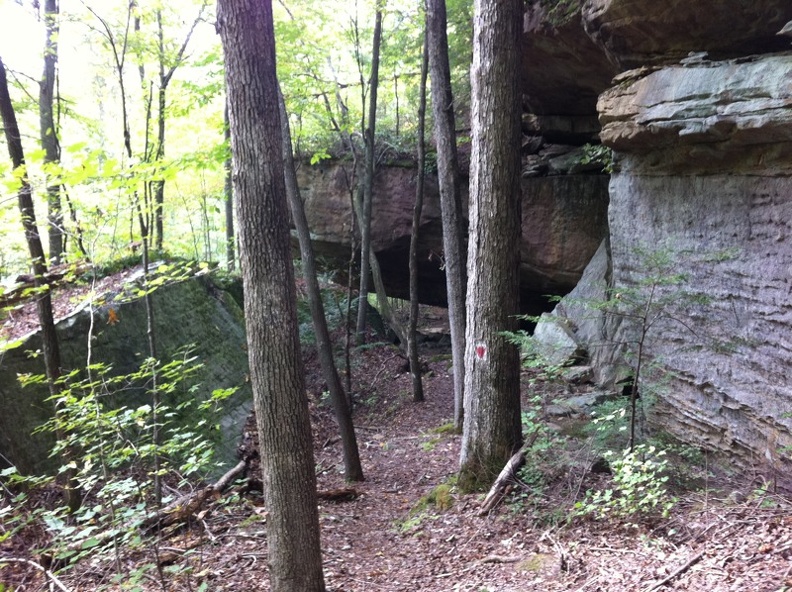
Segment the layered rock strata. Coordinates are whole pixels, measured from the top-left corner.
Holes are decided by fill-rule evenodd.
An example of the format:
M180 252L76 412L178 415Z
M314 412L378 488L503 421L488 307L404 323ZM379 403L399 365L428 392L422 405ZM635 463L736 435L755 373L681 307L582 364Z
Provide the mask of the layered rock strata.
M789 42L776 34L792 17L792 3L782 0L665 0L661 2L653 0L586 0L583 4L583 21L587 31L613 63L624 69L677 61L685 58L690 53L708 52L713 59L720 59L785 50Z
M641 392L651 404L649 420L654 427L706 448L724 452L737 462L752 464L782 477L790 469L792 381L788 373L792 363L792 73L792 52L717 61L702 60L624 73L599 99L602 142L615 149L616 167L610 183L610 265L598 256L589 270L589 288L577 288L601 303L606 282L616 294L656 283L656 290L643 294L663 303L644 340L644 363L654 370L645 373ZM596 316L584 299L565 303L555 312L578 330L577 337L588 345L600 382L613 382L634 364L641 323L622 315ZM652 283L649 260L654 252L677 258L674 264Z

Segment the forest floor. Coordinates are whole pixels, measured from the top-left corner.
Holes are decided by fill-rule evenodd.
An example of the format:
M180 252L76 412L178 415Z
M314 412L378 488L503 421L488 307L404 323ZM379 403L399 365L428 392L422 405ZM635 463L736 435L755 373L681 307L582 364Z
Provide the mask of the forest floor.
M425 402L414 403L404 359L392 346L381 344L356 351L353 360L353 390L356 394L355 424L366 481L353 484L343 482L340 444L329 404L321 398L324 389L315 355L306 351L306 373L313 425L319 491L347 490L342 500L319 500L325 580L329 592L461 591L487 592L630 592L635 591L780 592L792 589L792 504L757 475L733 474L701 453L692 461L672 454L673 475L669 484L678 500L667 517L657 515L601 520L572 517L573 502L582 500L588 488L607 487L610 475L592 470L598 457L593 448L593 436L581 426L587 421L579 417L556 418L545 424L551 449L537 450L521 483L517 482L502 503L488 513L480 513L484 493L461 494L454 485L461 438L449 429L454 410L449 355L442 347L423 350ZM173 531L159 545L157 556L152 550L122 551L116 559L90 555L71 570L56 572L58 583L47 582L41 572L26 561L40 561L35 551L47 539L43 529L29 529L0 544L0 591L71 590L269 591L267 560L266 509L259 494L239 485L199 514L189 526ZM523 397L526 408L590 390L590 385L571 385L557 379L546 381L538 369L523 372ZM163 585L152 567L158 556L165 565ZM129 575L111 583L119 565L139 578Z

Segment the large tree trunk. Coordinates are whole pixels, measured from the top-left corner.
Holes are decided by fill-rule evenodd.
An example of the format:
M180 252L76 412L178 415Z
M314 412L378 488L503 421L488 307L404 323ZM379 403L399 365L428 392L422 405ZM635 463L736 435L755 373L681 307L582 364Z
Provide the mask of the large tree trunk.
M39 92L40 134L45 163L57 163L61 159L54 111L56 70L58 59L59 10L57 0L45 0L44 15L46 31L44 58L44 67ZM63 228L63 216L59 184L47 186L49 256L53 264L59 264L64 251Z
M306 283L318 354L323 372L339 427L342 444L346 480L351 481L363 481L364 477L350 409L334 360L331 341L319 284L317 277L315 260L311 242L309 226L299 191L292 150L288 117L282 95L279 95L279 110L281 122L285 176L285 186L294 224L297 232L301 254L304 279Z
M18 203L34 276L34 285L37 290L37 310L41 332L44 362L49 392L53 399L61 391L58 382L62 372L59 345L51 303L51 292L45 276L47 272L46 260L38 229L30 185L26 173L20 178L21 184L18 194ZM25 165L24 153L19 130L8 87L4 64L0 57L0 115L10 156L14 169L18 169ZM70 510L75 511L79 507L81 499L80 493L69 469L67 473L66 500ZM69 446L64 452L64 465L72 460ZM58 433L59 439L63 439L63 434Z
M472 133L470 231L468 258L467 324L465 362L465 421L461 454L460 485L467 489L490 483L521 444L519 375L520 371L518 349L504 337L503 331L516 331L519 308L519 252L521 209L520 166L520 94L516 72L520 71L520 39L522 23L522 0L475 0L474 54L471 72L472 90Z
M296 294L292 264L285 188L275 60L275 46L271 0L218 0L218 26L225 55L233 160L233 179L236 198L250 370L259 435L264 495L268 511L267 528L271 589L275 592L323 592L325 588L322 570L312 438L297 327Z
M427 17L429 36L429 48L432 91L432 103L435 125L435 139L437 146L437 159L443 234L443 243L449 318L451 334L455 400L454 423L457 430L462 431L464 414L465 338L466 315L465 311L466 269L464 228L460 186L453 97L448 52L446 0L427 0Z
M361 234L361 262L358 313L356 333L358 343L362 343L365 337L367 309L368 305L369 282L371 270L371 220L372 214L375 140L377 99L379 68L379 58L382 28L382 10L377 10L376 14L373 41L371 73L369 87L368 123L365 133L365 149L363 183L362 189L363 197L362 217L358 217Z

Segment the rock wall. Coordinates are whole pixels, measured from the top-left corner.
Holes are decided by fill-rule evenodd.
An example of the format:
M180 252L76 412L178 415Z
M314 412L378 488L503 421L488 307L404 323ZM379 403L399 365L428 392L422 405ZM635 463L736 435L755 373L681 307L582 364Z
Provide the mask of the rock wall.
M237 393L223 402L216 420L221 426L220 433L205 434L217 441L217 461L234 464L239 434L252 405L252 392L246 378L248 369L243 315L238 303L207 277L199 277L159 287L153 294L158 352L162 360L168 360L185 346L194 345L193 353L202 366L193 377L172 394L168 403L174 404L189 398L205 401L215 389L239 387ZM58 461L48 457L54 441L50 434L30 432L50 418L53 408L46 389L40 385L22 388L16 379L19 373L44 374L41 357L30 357L29 352L41 349L40 335L35 333L28 336L19 347L5 352L0 359L0 467L12 463L23 473L39 474L57 468ZM141 298L114 300L114 294L108 294L94 316L91 362L110 364L117 375L135 372L148 353L145 304ZM91 317L87 309L82 309L57 323L64 369L84 368L87 359ZM137 406L148 401L140 389L129 389L117 402ZM182 417L185 426L195 422L195 416ZM114 312L114 319L110 320L110 309Z
M607 176L596 174L561 175L572 166L562 158L567 151L551 152L546 161L558 167L552 176L526 176L523 180L523 228L521 278L523 310L532 314L547 309L547 294L564 294L573 288L607 230ZM375 178L372 229L372 242L380 263L389 295L401 298L409 298L408 258L415 189L415 168L406 166L379 166ZM311 167L304 165L299 169L298 180L316 254L337 269L345 269L350 255L350 228L353 221L347 184L349 164L326 161ZM425 304L446 305L441 216L436 178L429 177L427 185L419 239L419 297ZM463 201L467 203L466 189Z
M714 59L719 59L785 50L789 43L775 34L792 18L792 4L783 0L665 0L661 2L653 0L586 0L583 4L583 23L586 30L612 62L625 69L677 61L684 58L691 52L709 52Z
M606 283L617 295L647 279L646 251L673 253L677 262L667 277L677 274L683 283L659 289L658 295L680 292L680 299L666 303L668 314L652 328L646 339L646 361L654 363L658 371L647 374L643 390L657 397L649 418L653 426L708 449L726 452L737 463L751 464L782 476L790 470L792 381L787 373L792 361L792 56L789 39L775 34L792 18L792 4L785 0L681 2L659 3L628 0L585 0L582 11L582 25L615 65L637 68L620 74L600 97L598 104L602 143L614 149L615 169L610 181L609 242L602 246L610 261L598 256L587 271L588 286L579 286L573 295L603 297ZM577 338L589 348L599 382L608 383L624 375L626 362L623 354L637 327L626 318L601 317L571 298L556 309L556 314L567 319Z
M788 376L792 352L792 139L792 52L727 61L669 66L634 80L628 80L601 95L602 140L618 152L618 170L611 179L609 215L614 286L635 282L642 274L642 260L635 247L665 248L678 253L676 272L687 275L686 289L711 301L707 305L676 311L688 326L681 332L668 326L648 338L648 354L663 364L665 381L652 420L658 425L689 440L749 461L756 457L778 469L786 467L784 447L792 446L792 421L786 416L792 399L792 383ZM698 342L700 348L685 347Z

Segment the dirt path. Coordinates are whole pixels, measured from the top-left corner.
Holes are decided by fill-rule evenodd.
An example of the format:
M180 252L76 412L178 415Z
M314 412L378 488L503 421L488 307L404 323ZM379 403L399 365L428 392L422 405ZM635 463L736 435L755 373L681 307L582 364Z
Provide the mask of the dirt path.
M488 515L479 516L481 494L461 495L451 484L457 466L460 438L446 430L453 408L448 358L443 352L425 352L429 372L425 378L426 403L411 402L410 381L402 359L384 346L362 351L356 358L357 433L367 481L354 485L354 500L319 503L326 583L331 592L463 591L476 592L645 592L679 590L710 592L784 592L792 589L792 514L789 503L756 480L743 476L713 478L702 491L684 493L669 518L630 524L624 521L563 523L570 501L549 491L539 501L522 497L518 487L506 502ZM58 576L67 590L261 591L269 590L265 525L267 513L259 494L239 490L222 498L189 527L166 538L159 549L168 582L164 588L157 582L151 549L120 551L119 562L128 573L119 584L110 583L119 565L105 559L87 557L73 570ZM317 470L321 492L350 486L342 480L339 447L329 406L321 402L321 383L310 363L307 369L315 433ZM17 563L0 567L0 582L12 583L14 592L46 589L42 574L28 565ZM39 537L0 543L0 556L38 559L34 549L44 538L39 530Z
M461 495L453 488L442 488L456 472L460 437L436 428L448 425L454 408L447 360L432 361L425 385L428 401L417 405L410 400L410 378L402 369L403 362L385 349L366 352L359 377L367 385L356 418L366 481L353 486L359 495L354 501L340 503L320 502L327 589L335 592L416 591L525 592L568 591L649 592L653 590L780 592L792 588L792 520L786 500L763 492L745 491L722 480L718 486L734 486L731 498L712 490L686 494L670 518L633 525L617 522L578 522L555 527L545 521L549 512L556 519L564 514L565 506L548 512L555 500L545 500L541 510L519 499L519 492L491 514L479 517L481 494ZM261 524L232 527L211 553L207 576L210 590L268 590ZM346 486L340 476L340 450L334 440L333 425L326 408L314 408L320 491ZM254 539L238 538L251 532L260 534Z

